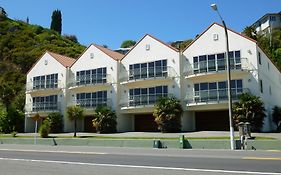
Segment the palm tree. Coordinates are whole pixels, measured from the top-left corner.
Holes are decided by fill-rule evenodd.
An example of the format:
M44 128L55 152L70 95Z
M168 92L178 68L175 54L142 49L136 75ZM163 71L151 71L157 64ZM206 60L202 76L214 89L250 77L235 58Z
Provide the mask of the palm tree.
M281 131L281 122L280 124L281 120L281 108L276 106L272 109L272 113L273 121L276 125L277 129L277 131Z
M153 115L155 118L155 122L157 123L158 127L158 129L162 132L179 132L181 129L181 116L183 112L183 110L179 100L178 100L173 97L172 98L168 97L162 97L164 98L160 98L155 105L155 109L153 113Z
M260 131L263 125L263 121L265 116L265 111L264 104L260 99L259 97L254 96L247 93L243 93L239 98L239 102L235 103L233 109L233 115L235 123L237 124L241 122L247 122L251 123L252 129L255 131Z
M77 120L83 118L83 109L79 106L70 106L68 107L67 108L67 113L68 117L70 120L74 120L74 137L76 137L77 127Z
M94 119L92 120L94 128L95 127L97 131L97 132L102 133L111 133L116 132L116 127L117 123L116 120L116 116L115 112L110 109L109 107L105 106L101 106L97 107L94 113Z

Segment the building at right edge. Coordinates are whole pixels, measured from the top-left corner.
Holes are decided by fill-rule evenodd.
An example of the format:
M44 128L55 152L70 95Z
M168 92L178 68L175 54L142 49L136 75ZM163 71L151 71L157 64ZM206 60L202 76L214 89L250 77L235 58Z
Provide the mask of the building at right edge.
M182 68L182 81L181 90L184 101L185 112L184 115L188 117L190 121L194 121L193 126L195 130L229 130L228 109L227 84L227 71L225 55L226 48L224 28L220 24L214 23L198 37L183 51L181 56ZM267 115L264 121L263 131L269 131L275 129L273 124L271 115L272 109L275 105L281 104L281 76L280 71L258 45L256 41L251 39L236 32L228 29L229 41L229 56L231 64L231 89L233 98L233 102L237 101L239 94L246 92L261 98L264 103ZM193 128L189 128L191 131Z

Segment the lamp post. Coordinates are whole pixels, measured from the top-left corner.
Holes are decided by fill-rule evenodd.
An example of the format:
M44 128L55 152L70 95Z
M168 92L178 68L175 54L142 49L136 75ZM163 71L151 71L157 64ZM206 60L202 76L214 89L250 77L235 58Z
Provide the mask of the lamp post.
M211 4L211 8L215 11L216 11L220 18L223 24L225 32L226 42L226 51L227 69L227 75L228 99L229 116L230 134L230 138L231 150L233 150L235 149L234 134L233 122L232 113L232 104L231 87L231 75L230 64L229 53L229 49L228 34L226 25L219 12L216 4Z

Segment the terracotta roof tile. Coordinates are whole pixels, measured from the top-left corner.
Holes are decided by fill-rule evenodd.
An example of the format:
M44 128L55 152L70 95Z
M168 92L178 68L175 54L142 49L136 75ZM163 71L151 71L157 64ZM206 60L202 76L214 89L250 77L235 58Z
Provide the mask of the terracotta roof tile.
M106 54L112 58L117 61L121 60L124 56L123 54L113 51L109 49L96 44L93 44L93 45Z
M50 55L63 65L65 67L70 67L75 61L75 59L62 55L48 51L46 53L50 54Z

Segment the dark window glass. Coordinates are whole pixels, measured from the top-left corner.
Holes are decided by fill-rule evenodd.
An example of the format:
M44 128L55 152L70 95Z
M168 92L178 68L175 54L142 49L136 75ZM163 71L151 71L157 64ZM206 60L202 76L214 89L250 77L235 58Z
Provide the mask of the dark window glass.
M167 94L168 92L168 86L163 86L163 93Z
M157 86L156 89L156 94L161 94L162 92L162 86Z
M200 90L208 90L208 83L200 83Z
M199 91L199 84L194 84L194 89L195 91Z

